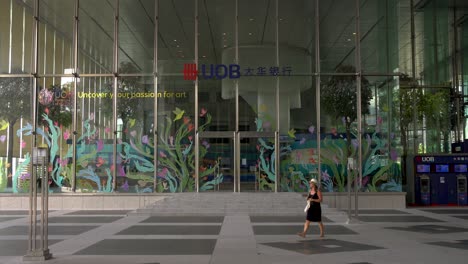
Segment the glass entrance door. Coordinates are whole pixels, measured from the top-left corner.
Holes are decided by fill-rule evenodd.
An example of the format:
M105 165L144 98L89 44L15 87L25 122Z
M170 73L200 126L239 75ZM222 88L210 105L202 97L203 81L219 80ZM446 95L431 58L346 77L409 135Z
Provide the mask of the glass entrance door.
M275 186L277 181L275 167L276 156L275 149L275 136L274 132L246 132L239 132L239 155L237 156L239 161L238 166L238 191L244 192L275 191Z
M226 191L233 192L235 187L235 173L234 136L234 132L210 132L201 132L199 138L200 142L199 155L199 179L198 183L200 192L207 192Z

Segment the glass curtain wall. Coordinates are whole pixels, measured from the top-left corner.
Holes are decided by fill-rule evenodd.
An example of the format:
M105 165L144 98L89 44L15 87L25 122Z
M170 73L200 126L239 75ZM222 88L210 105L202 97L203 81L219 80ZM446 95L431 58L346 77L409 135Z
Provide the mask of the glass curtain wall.
M405 45L411 46L407 39L411 34L410 23L411 17L407 1L392 0L378 1L361 1L359 2L360 12L360 36L361 64L363 75L361 80L362 130L361 140L362 170L362 176L357 183L362 191L403 191L402 169L405 165L401 157L405 155L402 147L403 143L398 128L401 112L406 106L402 106L398 99L398 93L401 89L400 84L400 77L411 75L411 65L406 65L400 62L412 61L407 56ZM407 41L402 46L402 41Z
M278 31L279 69L281 73L279 77L279 124L280 144L278 148L280 152L279 191L287 191L306 192L309 186L308 181L312 177L318 179L318 162L317 133L318 129L317 120L317 84L313 74L317 71L316 64L317 34L316 21L318 12L317 7L317 2L311 1L296 0L291 2L279 1L278 10ZM275 121L267 121L276 127Z
M466 117L468 117L468 65L468 51L467 53L468 45L468 20L465 15L463 22L459 25L460 38L459 55L460 53L459 64L459 73L460 79L459 77L460 88L459 90L462 97L461 101L463 102L464 109L463 113L465 118L461 118L462 135L462 139L468 139L468 123ZM468 13L468 8L464 8L465 12Z
M158 22L157 63L157 86L158 90L157 127L157 150L156 154L158 162L156 192L190 192L196 190L196 175L195 171L196 155L196 148L195 127L200 109L195 109L197 95L194 80L185 80L183 74L184 65L195 65L197 59L196 44L195 19L196 1L174 0L176 1L157 1L159 18Z
M309 179L316 178L321 180L324 191L335 192L346 191L349 179L352 188L371 192L404 190L407 157L419 153L450 153L452 144L467 140L466 109L459 102L467 102L467 48L466 6L458 1L366 0L306 1L248 0L172 0L112 0L108 1L74 0L0 0L0 192L22 193L28 190L31 152L33 146L50 148L50 188L55 192L178 192L234 190L241 191L307 191ZM32 99L37 101L37 139L32 138L33 122ZM352 172L347 170L350 161L354 163Z

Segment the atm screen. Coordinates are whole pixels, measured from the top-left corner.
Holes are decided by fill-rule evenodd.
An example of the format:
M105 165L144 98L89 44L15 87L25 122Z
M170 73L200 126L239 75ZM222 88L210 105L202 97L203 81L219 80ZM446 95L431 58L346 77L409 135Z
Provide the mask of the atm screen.
M468 170L467 166L468 167L466 164L455 164L454 167L454 171L457 172L465 172L465 174Z
M439 164L441 165L436 165L436 172L439 173L449 172L449 166L446 164Z
M429 173L430 171L430 165L422 164L418 164L417 167L417 172L420 173Z

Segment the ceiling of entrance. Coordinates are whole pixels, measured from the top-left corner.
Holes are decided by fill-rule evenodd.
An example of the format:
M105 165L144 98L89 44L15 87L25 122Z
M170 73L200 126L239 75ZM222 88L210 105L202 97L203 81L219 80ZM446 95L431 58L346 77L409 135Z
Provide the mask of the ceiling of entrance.
M386 58L397 56L399 69L385 69L381 58L383 41L396 37L384 33L389 19L397 19L394 15L387 16L379 10L379 0L361 0L361 26L362 64L365 72L385 72L397 70L401 72L410 72L410 30L409 1L399 1L397 11L398 21L393 23L397 25L392 33L397 35L396 48L388 44ZM354 6L355 1L341 0L320 1L320 47L322 72L331 72L340 64L354 64L355 11ZM143 72L151 72L154 40L154 0L120 0L119 39L119 51L120 61L132 61ZM194 59L195 31L194 18L195 0L159 0L159 31L158 52L159 60L183 63ZM220 62L223 50L235 45L235 1L217 0L198 0L199 18L199 59L203 62ZM115 1L109 0L102 1L80 0L80 50L107 68L111 66ZM315 10L314 1L304 0L279 1L279 38L280 48L289 47L299 48L309 52L314 59L315 28L314 21ZM239 45L273 45L276 39L275 30L275 0L238 0L238 37ZM67 37L72 39L74 0L40 0L41 18ZM459 0L452 0L451 5L467 7L467 1ZM415 49L420 53L424 50L420 40ZM423 56L418 56L417 64L421 65ZM27 5L32 6L32 0L26 0ZM422 38L422 32L416 32L418 37Z

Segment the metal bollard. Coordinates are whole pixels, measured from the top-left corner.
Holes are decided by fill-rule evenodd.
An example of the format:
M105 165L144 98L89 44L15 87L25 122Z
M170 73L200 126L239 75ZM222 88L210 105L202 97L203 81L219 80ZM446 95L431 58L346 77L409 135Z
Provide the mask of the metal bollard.
M29 224L28 249L26 255L22 257L24 261L44 261L52 258L52 254L49 252L48 245L48 167L48 148L33 148L32 165L33 169L31 175L30 189ZM38 175L41 182L41 198L40 235L40 247L38 247L36 243L37 233L37 194L38 188L37 179Z

